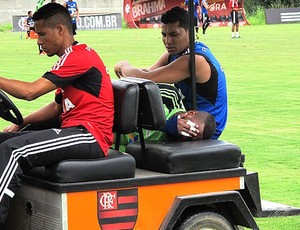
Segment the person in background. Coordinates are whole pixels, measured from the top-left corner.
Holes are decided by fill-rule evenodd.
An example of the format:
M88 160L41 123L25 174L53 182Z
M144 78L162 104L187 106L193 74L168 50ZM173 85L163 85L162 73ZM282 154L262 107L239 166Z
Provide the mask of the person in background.
M199 33L198 35L199 29L199 16L201 12L201 10L199 0L194 0L194 25L196 38L199 39ZM184 5L187 6L189 0L185 0Z
M164 83L175 84L175 86L180 92L184 96L183 100L186 110L192 110L192 98L190 80L190 73L189 62L190 58L189 39L189 21L188 12L184 9L177 6L167 11L161 18L161 27L162 41L166 50L154 64L149 69L137 68L131 65L128 61L124 60L117 63L114 68L116 75L120 77L128 77L126 76L148 79L158 83ZM196 89L197 111L204 111L209 113L215 117L216 123L216 130L212 138L217 140L226 126L228 109L227 98L227 94L226 77L223 68L207 46L201 42L195 41L195 73ZM170 122L175 122L171 120Z
M202 0L201 3L201 16L202 28L202 32L204 36L206 34L206 30L210 24L211 21L209 16L208 11L211 7L215 5L215 3L214 3L209 6L209 5L206 0Z
M9 78L0 77L0 89L17 98L31 101L54 90L55 94L54 101L25 117L22 125L10 125L0 135L0 175L0 230L5 220L8 212L10 201L20 186L23 172L37 166L46 166L65 159L88 159L104 157L108 155L108 149L111 145L113 140L114 102L113 90L110 77L106 67L97 53L85 44L77 43L72 33L72 20L67 9L60 4L54 3L48 3L34 13L35 30L38 35L38 43L50 58L56 54L59 58L53 67L36 80L32 82L26 82ZM25 131L21 130L24 126L59 119L61 123L60 127L34 131Z
M231 30L232 34L231 37L234 38L240 38L239 29L239 24L238 13L240 9L239 5L238 4L238 0L230 0L229 3L229 8L231 13L232 25Z
M32 15L32 11L28 11L28 15L25 21L25 23L24 27L26 27L26 38L30 38L30 31L34 30L34 22L32 18L33 14Z
M77 27L77 22L79 19L79 15L78 6L77 2L73 1L74 0L70 0L65 2L64 1L63 6L67 8L72 19L73 31L73 35L74 35L78 34L76 33Z

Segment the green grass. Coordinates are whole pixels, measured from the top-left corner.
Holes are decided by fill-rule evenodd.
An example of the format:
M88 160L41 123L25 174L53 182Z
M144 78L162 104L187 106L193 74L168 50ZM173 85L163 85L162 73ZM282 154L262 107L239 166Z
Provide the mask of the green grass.
M3 32L12 30L12 25L10 24L3 24L5 25L0 25L0 32Z
M262 25L266 24L266 20L265 9L261 7L258 7L255 13L252 14L254 15L247 16L247 19L251 25Z
M200 39L209 46L215 55L222 64L227 76L229 103L229 116L226 129L220 139L237 144L246 156L245 168L249 171L255 171L259 173L261 195L264 199L300 207L300 103L300 39L300 24L246 26L240 28L241 39L231 39L230 27L212 28L207 29L208 35ZM80 42L84 42L97 50L109 69L112 77L114 78L113 69L114 63L125 58L138 67L146 67L151 65L160 55L165 50L160 40L160 29L126 29L111 31L79 31L77 38ZM2 32L0 36L1 58L0 76L32 81L41 76L55 63L57 57L50 58L38 55L36 40L30 40L20 39L20 33ZM300 217L291 217L256 219L261 230L295 230L300 229ZM34 102L29 102L13 99L24 115L29 113L54 99L52 93L38 99ZM0 130L7 126L7 122L0 120Z

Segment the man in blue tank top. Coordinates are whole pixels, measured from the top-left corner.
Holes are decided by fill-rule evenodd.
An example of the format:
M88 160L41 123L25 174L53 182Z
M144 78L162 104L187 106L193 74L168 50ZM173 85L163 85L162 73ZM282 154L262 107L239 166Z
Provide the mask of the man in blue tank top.
M163 14L161 19L162 23L161 28L162 40L167 51L161 55L159 59L148 69L141 69L131 66L128 61L121 61L115 65L115 73L120 77L124 77L128 76L149 79L155 82L166 83L174 83L176 87L180 90L183 96L183 101L187 110L191 110L191 101L192 99L190 83L189 56L189 20L187 11L179 7L175 7ZM197 111L207 111L214 116L216 121L216 131L212 138L217 140L226 126L228 107L227 100L227 93L225 73L217 60L213 55L207 46L200 42L195 42L195 58L196 74L195 74L197 98ZM178 122L178 132L187 132L193 135L188 124L182 122Z
M79 19L79 14L77 2L73 1L74 0L70 0L65 2L64 1L63 6L67 8L72 19L73 31L73 35L74 35L78 34L76 33L77 27L77 22Z
M199 0L195 0L193 1L194 7L194 26L196 34L196 38L199 39L198 30L199 32L199 16L201 11L200 7L200 3ZM187 6L188 6L188 4L189 0L185 0L184 5Z

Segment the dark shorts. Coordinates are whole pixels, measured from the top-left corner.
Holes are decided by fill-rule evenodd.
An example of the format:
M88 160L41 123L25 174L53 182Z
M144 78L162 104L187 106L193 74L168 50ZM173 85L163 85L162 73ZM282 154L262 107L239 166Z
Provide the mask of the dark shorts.
M204 25L205 22L208 23L210 22L210 17L209 19L208 13L202 13L201 21Z
M238 11L232 11L231 13L232 23L234 24L238 24L239 22L238 15Z
M72 23L73 35L74 35L78 34L76 33L77 27L77 23L75 22L76 23Z
M194 26L197 27L199 26L199 22L198 17L194 17Z

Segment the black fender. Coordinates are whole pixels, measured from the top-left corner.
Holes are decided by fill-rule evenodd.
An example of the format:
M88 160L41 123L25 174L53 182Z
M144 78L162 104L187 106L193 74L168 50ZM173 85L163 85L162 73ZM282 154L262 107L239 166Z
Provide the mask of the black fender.
M230 217L234 225L241 225L250 228L254 230L259 230L257 225L252 214L240 193L237 191L227 191L223 192L219 192L202 194L197 195L181 196L176 197L171 207L163 221L160 227L160 230L167 230L173 229L174 226L179 219L181 215L187 208L192 207L198 207L199 211L201 211L201 207L210 206L214 206L221 209L225 209L229 211Z

